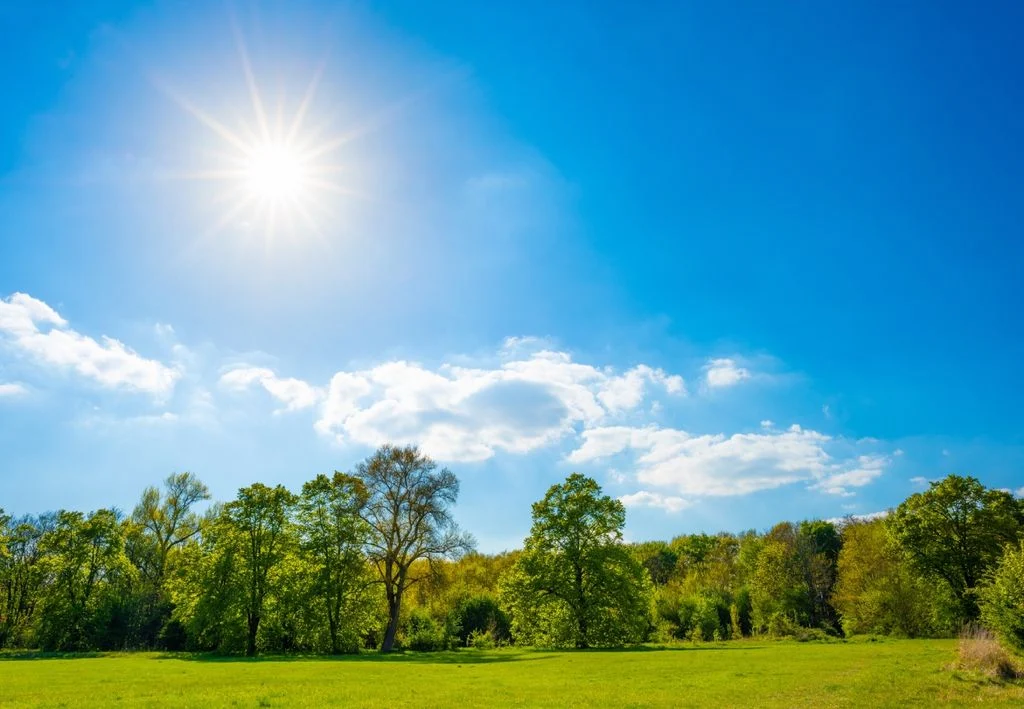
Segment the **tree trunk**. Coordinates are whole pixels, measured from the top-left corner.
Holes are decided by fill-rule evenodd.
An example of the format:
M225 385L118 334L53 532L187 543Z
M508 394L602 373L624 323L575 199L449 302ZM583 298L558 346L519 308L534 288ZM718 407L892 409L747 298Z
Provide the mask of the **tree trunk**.
M332 654L336 655L341 654L338 641L338 634L337 621L329 603L327 610L330 636L331 640Z
M397 633L399 621L400 607L401 597L397 594L388 594L388 599L389 621L381 647L381 653L388 653L392 651Z
M585 649L589 647L587 635L588 635L588 627L586 613L586 605L583 586L583 574L582 569L579 565L575 565L575 576L577 600L577 626L579 635L575 646L579 649Z
M248 631L246 653L247 656L252 657L256 656L256 642L260 618L258 614L249 613L247 618L248 622Z

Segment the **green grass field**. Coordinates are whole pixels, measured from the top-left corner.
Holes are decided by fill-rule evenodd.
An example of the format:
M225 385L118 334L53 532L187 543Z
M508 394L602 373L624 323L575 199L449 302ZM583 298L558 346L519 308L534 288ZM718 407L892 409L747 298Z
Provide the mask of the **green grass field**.
M116 654L90 657L46 658L0 655L0 707L50 706L241 707L355 706L428 707L503 706L557 707L576 706L793 706L836 707L957 705L982 702L1019 706L1024 703L1024 684L1001 684L949 669L955 653L955 641L888 641L821 644L747 642L662 649L639 649L622 651L554 652L507 649L383 657L371 655L338 659L312 658L269 658L252 661L204 656L145 654Z

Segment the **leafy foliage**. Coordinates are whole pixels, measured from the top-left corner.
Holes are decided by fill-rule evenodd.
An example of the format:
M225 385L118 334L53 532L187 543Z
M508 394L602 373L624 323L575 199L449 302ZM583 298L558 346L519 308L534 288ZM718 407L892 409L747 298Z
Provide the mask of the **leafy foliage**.
M1024 540L1017 546L1007 546L998 566L992 571L987 583L980 589L981 609L981 617L985 625L993 630L1003 642L1020 653L1024 653Z
M457 500L459 485L455 476L447 469L437 470L436 463L413 447L395 447L386 445L357 467L356 475L365 487L367 499L361 513L371 531L367 546L369 559L376 569L383 584L388 607L388 623L381 646L383 653L393 649L399 626L402 600L407 589L424 578L413 566L419 561L433 562L469 551L473 545L472 537L460 532L449 509Z
M385 446L349 474L318 475L298 493L257 483L239 490L235 500L198 509L210 497L205 486L191 473L171 474L160 488L148 487L128 518L113 510L55 512L16 520L0 511L0 646L60 650L168 648L231 652L353 652L366 647L430 650L520 644L586 647L617 645L644 640L710 642L757 635L815 640L839 633L953 637L973 612L1010 648L1023 644L1024 502L955 475L908 499L887 520L781 523L764 533L687 534L664 542L622 543L625 510L591 479L574 473L533 506L533 524L523 549L495 555L468 553L473 540L458 530L452 515L459 481L414 449Z
M533 505L533 525L522 555L505 579L503 594L511 610L514 635L555 646L572 645L580 648L636 642L644 638L650 622L650 582L645 569L622 542L625 512L621 502L603 495L595 480L574 473L562 484L553 486L542 500Z
M1024 507L1007 492L985 488L976 478L951 475L941 481L933 483L927 491L913 495L898 506L886 521L889 531L920 572L930 578L945 585L957 601L959 618L963 621L976 620L979 614L975 592L978 585L1000 556L1003 545L1016 542L1024 526Z

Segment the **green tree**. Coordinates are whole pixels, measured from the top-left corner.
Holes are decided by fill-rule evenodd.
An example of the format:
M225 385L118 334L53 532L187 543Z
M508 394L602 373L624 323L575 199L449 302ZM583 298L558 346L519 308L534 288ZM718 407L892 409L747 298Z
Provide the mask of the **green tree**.
M808 593L809 607L808 623L813 627L824 627L838 633L838 618L837 613L831 602L837 575L838 558L842 544L841 536L833 523L821 520L802 521L798 526L797 545L797 555Z
M170 552L200 534L202 518L192 510L196 504L210 498L208 488L191 472L170 474L164 482L164 492L156 487L149 487L144 490L141 500L132 513L131 520L143 530L144 535L150 543L150 553L140 553L140 570L154 586L159 587L164 581Z
M135 571L125 555L123 529L115 512L111 510L97 510L86 517L80 512L59 511L51 528L43 534L39 542L43 556L42 565L46 580L46 589L42 602L39 641L45 649L75 650L87 649L97 640L96 633L104 629L95 627L96 613L117 585L130 580Z
M679 556L667 543L659 541L637 543L632 546L633 552L646 569L653 583L657 586L663 586L667 584L675 571Z
M295 496L281 485L271 488L259 482L239 490L237 498L224 507L224 515L238 537L237 563L242 582L247 631L246 642L246 654L253 657L257 651L257 638L267 596L272 593L273 573L286 555L291 538L290 513L295 502Z
M0 509L0 648L23 644L26 640L35 608L38 601L43 579L40 564L41 555L38 543L43 532L43 521L27 517L17 520L7 516Z
M514 634L522 639L536 639L556 645L568 644L583 648L599 645L612 645L642 640L650 622L651 586L646 570L622 542L625 510L621 502L603 494L595 481L580 474L571 474L564 483L552 486L543 499L533 505L533 524L522 553L503 584L503 597L511 610Z
M172 622L164 632L176 626L184 636L184 646L193 650L218 650L224 652L244 651L246 645L245 594L240 571L242 537L224 512L223 506L217 505L213 509L200 537L182 546L179 562L167 582L168 590L173 603Z
M756 631L763 632L770 628L773 618L783 618L793 624L807 623L808 591L794 546L785 539L768 538L760 549L749 585L752 608L752 621Z
M944 623L946 607L941 593L915 570L889 537L883 519L858 522L851 519L842 526L843 545L838 558L838 577L832 600L840 615L843 631L848 635L871 633L918 637L946 633L953 629Z
M357 467L356 476L363 482L368 500L362 508L362 515L370 528L370 536L366 546L369 559L374 565L384 588L387 604L388 622L381 645L381 652L390 652L393 648L399 625L403 597L407 589L425 577L413 569L416 562L425 560L427 569L436 561L457 556L472 549L473 539L460 531L450 511L458 498L459 484L454 474L447 469L438 470L435 462L420 453L416 447L399 447L385 445Z
M1024 540L1018 546L1007 546L1001 560L979 592L982 622L995 632L1005 644L1013 648L1018 652L1024 653Z
M365 616L365 606L368 602L366 590L371 580L362 550L369 538L370 527L360 514L367 501L367 490L360 479L336 472L332 478L322 474L304 484L297 506L297 521L303 558L308 565L312 594L321 603L328 622L331 652L336 654L357 648L360 626L357 620Z
M887 526L893 538L921 572L943 583L956 600L961 621L976 620L979 614L975 590L987 572L999 560L1003 545L1016 542L1024 525L1024 508L1010 493L986 488L976 478L950 475L941 481L932 483L927 491L913 495L900 504L887 519Z
M188 542L199 536L203 519L193 509L196 504L210 497L206 487L192 473L173 473L165 479L163 491L155 486L146 488L126 525L126 551L130 560L139 570L142 582L124 598L119 613L128 617L133 626L128 632L134 646L151 647L158 644L166 644L161 638L162 632L173 610L166 583L174 555Z

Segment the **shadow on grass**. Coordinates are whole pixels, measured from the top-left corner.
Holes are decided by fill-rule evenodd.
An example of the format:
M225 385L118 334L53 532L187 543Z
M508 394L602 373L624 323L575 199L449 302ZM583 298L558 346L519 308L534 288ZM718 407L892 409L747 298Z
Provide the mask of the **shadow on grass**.
M722 642L720 643L711 643L667 645L648 645L621 647L577 649L573 648L531 648L524 651L531 652L551 652L563 654L603 654L610 653L614 654L690 652L694 651L759 650L766 649L770 646L763 644L751 644L744 642Z
M388 654L369 651L358 654L342 655L308 654L271 654L254 657L206 652L69 652L13 651L0 652L0 661L67 660L125 656L134 656L157 660L176 660L188 662L217 663L310 662L371 663L404 663L458 665L480 665L552 659L555 655L664 653L738 650L745 651L769 649L770 645L736 642L712 644L648 645L626 647L577 649L567 648L519 648L482 652L470 649L458 651L428 652L407 652L399 651Z
M0 653L0 662L5 661L39 660L56 659L69 659L67 660L97 658L106 656L109 653L98 651L68 652L34 651L4 651Z
M492 664L547 659L551 656L533 655L524 652L504 653L483 653L471 650L461 651L429 652L395 652L386 654L370 651L358 654L340 655L306 654L272 655L264 655L253 657L212 653L163 653L153 656L154 659L215 663L305 662L374 663L400 663L463 665Z

